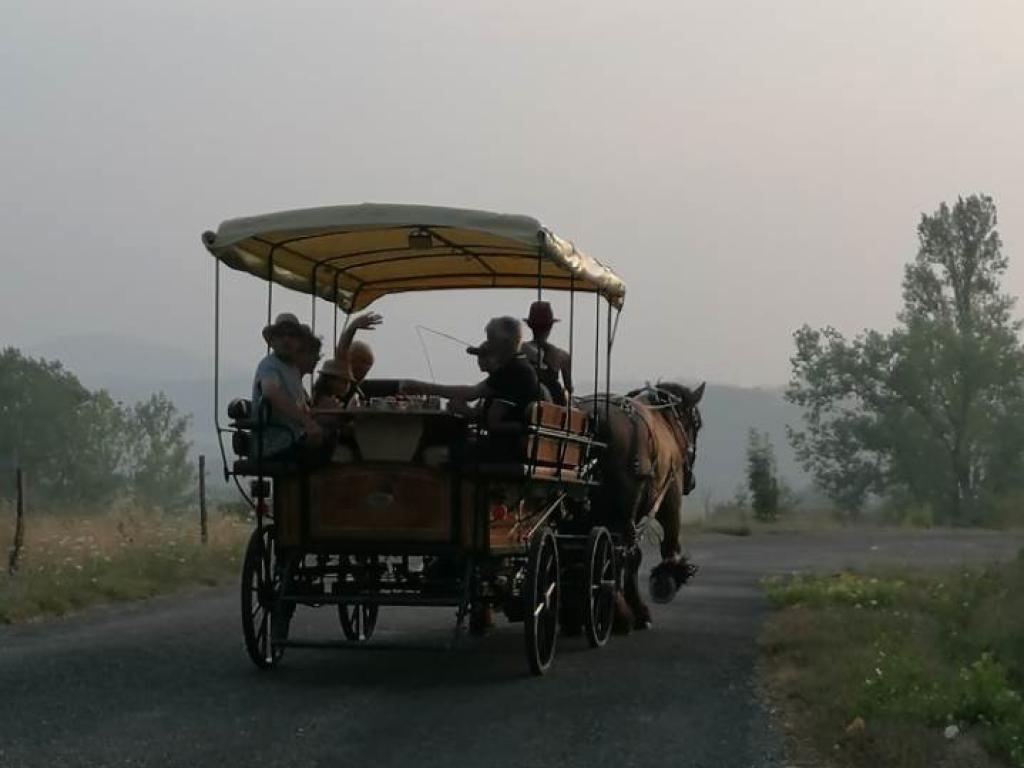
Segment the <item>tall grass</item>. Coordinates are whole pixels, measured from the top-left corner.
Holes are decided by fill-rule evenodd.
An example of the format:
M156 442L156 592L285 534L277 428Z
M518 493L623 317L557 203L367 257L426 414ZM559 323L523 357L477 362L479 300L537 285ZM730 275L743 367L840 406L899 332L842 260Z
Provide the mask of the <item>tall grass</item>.
M100 602L141 599L190 585L215 585L233 579L238 572L243 546L252 527L236 516L213 514L208 526L208 544L202 545L196 516L183 517L121 504L100 515L82 515L71 512L26 514L24 543L16 575L0 574L0 623L10 623L40 616L62 615ZM5 566L13 542L14 514L10 506L0 505L0 555Z

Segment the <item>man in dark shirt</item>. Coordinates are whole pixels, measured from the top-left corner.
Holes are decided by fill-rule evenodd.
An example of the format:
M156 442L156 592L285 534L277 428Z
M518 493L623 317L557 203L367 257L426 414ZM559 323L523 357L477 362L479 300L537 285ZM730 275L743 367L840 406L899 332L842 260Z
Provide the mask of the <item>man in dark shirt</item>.
M540 385L535 370L521 353L522 333L519 321L512 317L498 317L491 320L486 327L489 376L483 381L474 385L443 385L417 381L402 381L400 393L414 395L431 395L449 398L451 409L457 412L471 413L468 402L480 400L483 404L479 411L481 424L487 428L490 444L494 452L505 458L520 454L526 423L526 411L529 404L541 398Z

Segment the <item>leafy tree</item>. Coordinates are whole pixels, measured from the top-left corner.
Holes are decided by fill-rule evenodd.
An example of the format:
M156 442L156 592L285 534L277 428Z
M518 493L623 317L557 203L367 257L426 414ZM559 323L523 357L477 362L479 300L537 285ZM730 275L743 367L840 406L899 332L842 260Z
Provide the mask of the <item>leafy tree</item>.
M1000 280L1007 267L1007 258L1002 254L995 205L989 196L960 198L952 208L943 203L933 215L923 215L918 228L919 250L915 260L906 266L903 281L903 306L896 329L887 334L869 330L849 341L832 328L815 330L805 326L796 332L788 399L804 408L804 430L789 433L798 457L822 488L842 509L858 512L871 495L896 491L918 504L928 505L940 521L968 524L978 522L996 497L1020 489L1024 452L1024 354L1017 335L1022 325L1011 316L1015 300L1000 291Z
M32 498L41 502L95 506L105 504L120 494L132 494L145 503L171 507L182 504L193 485L185 435L188 419L179 415L171 401L161 394L131 408L115 401L104 391L90 392L58 362L30 359L11 347L0 352L0 480L0 496L9 498L14 494L13 469L19 466L27 471Z
M748 433L748 442L746 455L747 463L747 483L750 494L751 504L756 518L763 522L772 522L777 519L779 512L780 488L776 470L774 451L767 433L760 433L752 427Z
M41 498L66 498L75 495L69 468L74 458L74 446L80 426L80 411L91 395L71 373L63 369L60 363L26 358L15 348L5 348L0 354L0 454L8 468L21 467L29 474L34 494ZM3 490L8 497L14 490L7 470Z
M190 417L180 415L171 400L161 392L134 406L131 422L130 479L135 498L148 504L168 508L180 507L187 501L194 487L194 475L188 456L190 445L185 437Z

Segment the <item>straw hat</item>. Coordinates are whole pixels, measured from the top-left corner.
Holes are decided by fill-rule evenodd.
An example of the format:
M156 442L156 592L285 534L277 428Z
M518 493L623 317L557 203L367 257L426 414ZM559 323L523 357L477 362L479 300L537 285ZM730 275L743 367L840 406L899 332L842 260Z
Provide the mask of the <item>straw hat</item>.
M296 331L300 334L304 334L303 326L293 313L279 313L273 322L263 328L262 333L264 339L268 344L274 335L285 329L291 329Z
M349 368L344 361L337 358L330 358L323 363L320 370L321 375L338 378L351 381L352 377Z

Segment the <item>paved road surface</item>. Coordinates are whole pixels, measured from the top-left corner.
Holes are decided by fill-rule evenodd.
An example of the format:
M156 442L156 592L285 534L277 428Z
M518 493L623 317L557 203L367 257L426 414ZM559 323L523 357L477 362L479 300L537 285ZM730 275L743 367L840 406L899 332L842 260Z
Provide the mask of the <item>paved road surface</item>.
M0 629L0 766L325 766L401 765L416 768L439 766L728 766L780 766L779 741L754 693L755 632L766 608L756 587L759 577L770 572L876 563L944 564L1014 556L1021 539L992 533L866 533L774 534L748 538L705 535L692 542L692 554L703 567L698 579L669 606L656 606L654 630L613 639L605 649L591 652L580 639L561 640L553 672L541 680L527 676L519 625L501 625L494 634L457 652L334 652L289 650L282 667L268 674L255 671L242 651L235 591L209 591L132 606L97 610L80 617L33 626ZM446 638L451 610L387 609L381 615L378 636L430 642ZM338 633L332 612L300 609L294 630L326 637Z

